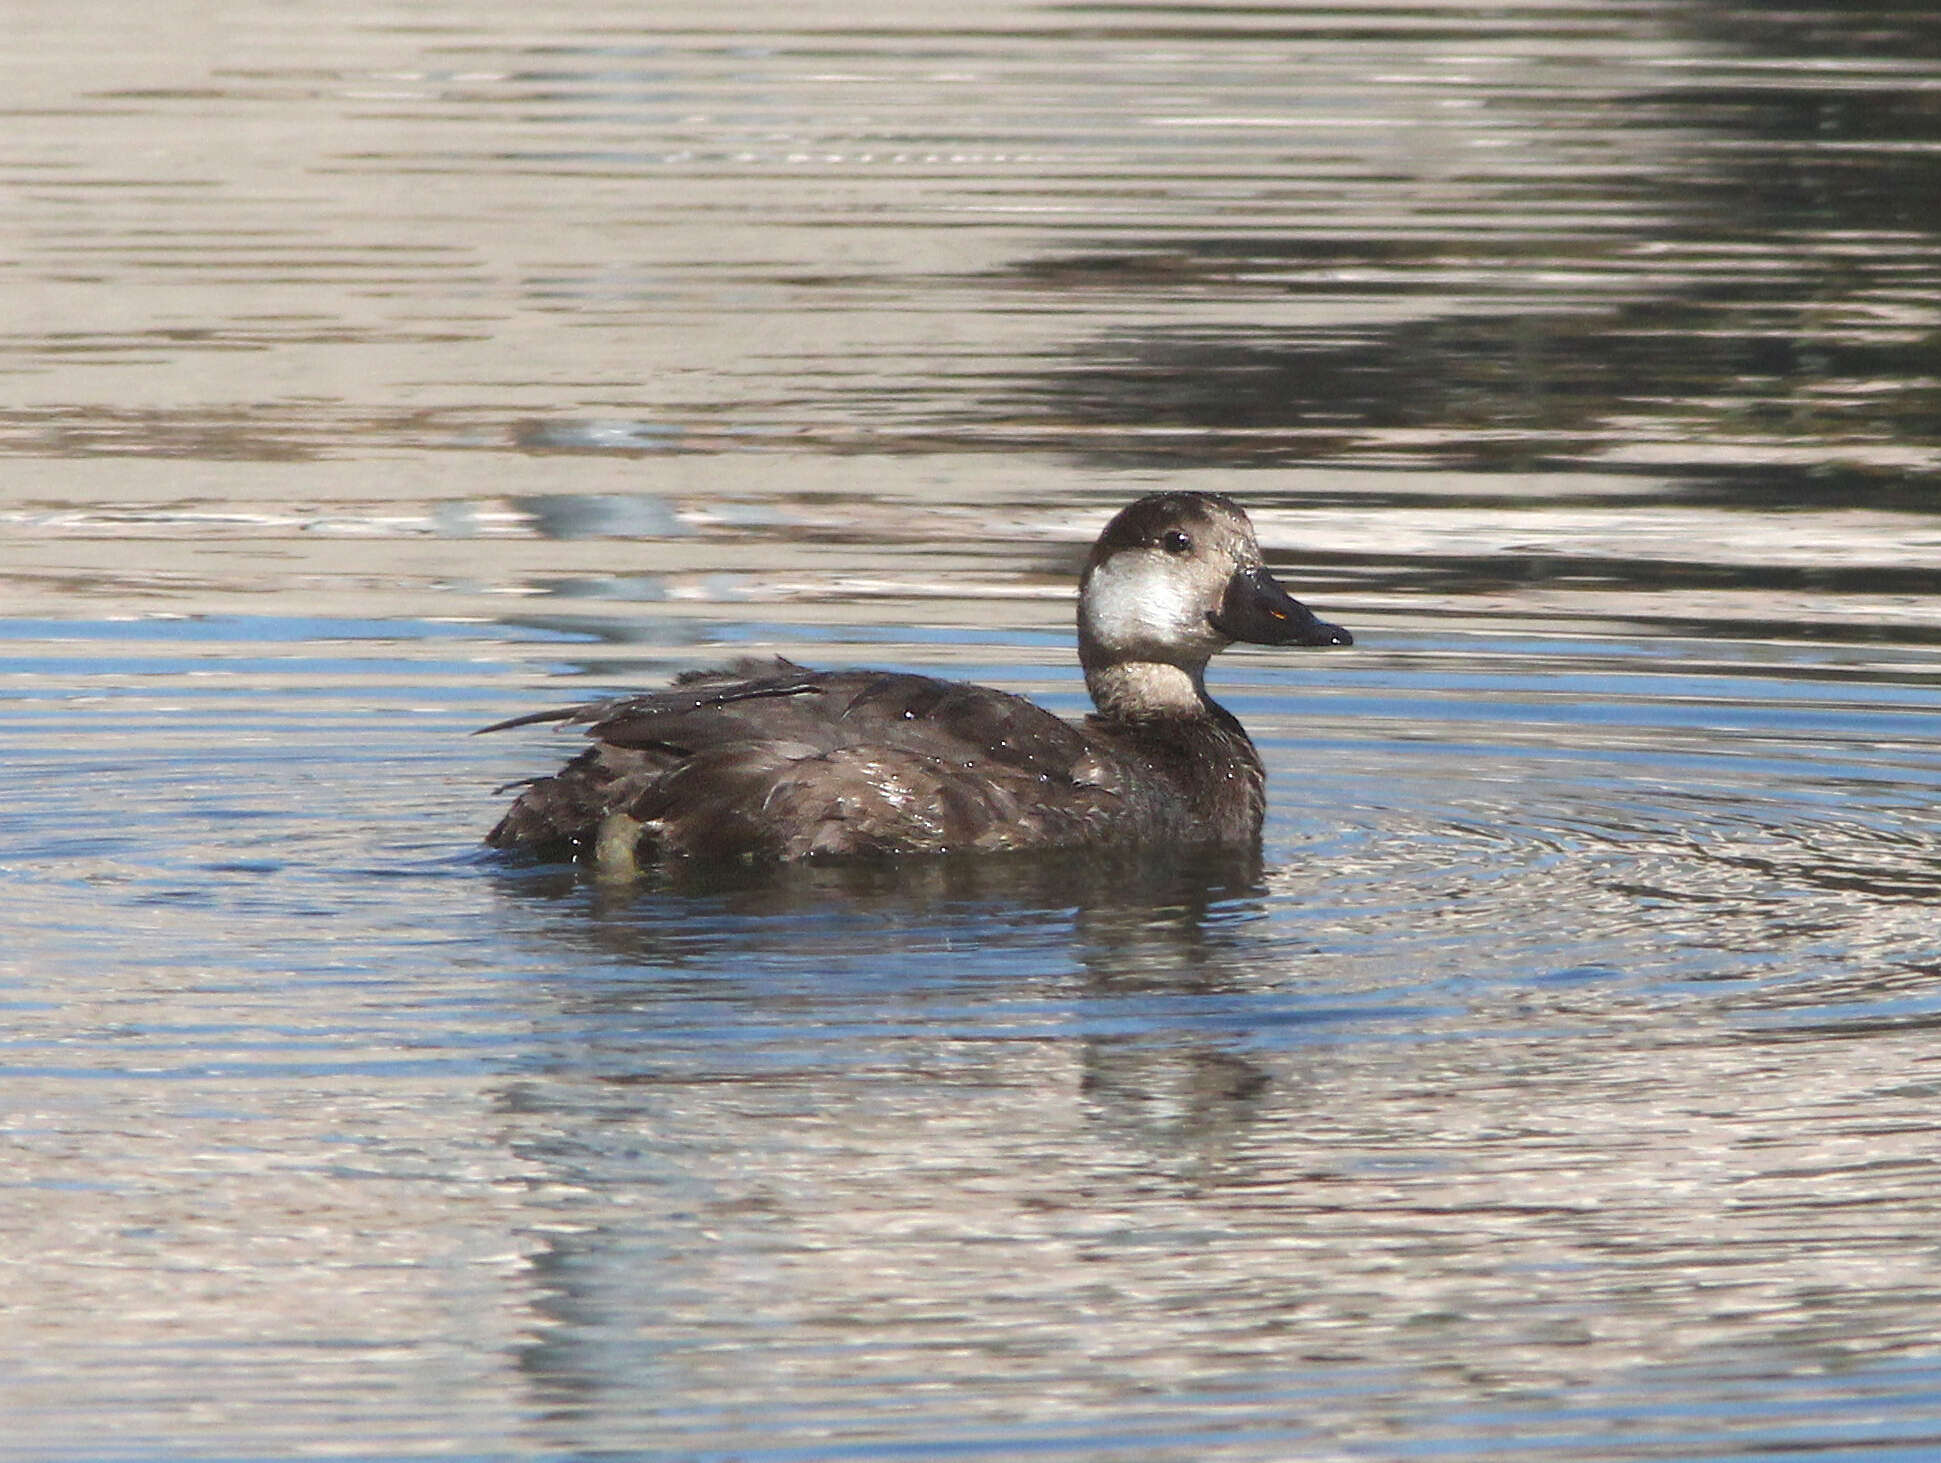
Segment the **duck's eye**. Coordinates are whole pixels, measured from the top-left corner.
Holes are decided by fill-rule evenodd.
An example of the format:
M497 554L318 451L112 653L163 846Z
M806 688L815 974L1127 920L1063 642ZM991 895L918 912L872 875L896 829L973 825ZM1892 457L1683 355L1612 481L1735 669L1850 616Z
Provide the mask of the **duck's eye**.
M1173 530L1164 534L1161 540L1161 545L1167 553L1178 556L1188 553L1192 548L1192 539L1185 531Z

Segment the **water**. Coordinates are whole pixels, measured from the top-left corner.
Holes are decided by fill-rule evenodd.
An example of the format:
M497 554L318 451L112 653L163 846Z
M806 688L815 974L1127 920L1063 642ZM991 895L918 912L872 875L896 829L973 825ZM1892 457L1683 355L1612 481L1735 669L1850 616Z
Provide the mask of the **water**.
M1921 6L1443 4L716 7L405 5L307 11L255 2L7 10L0 664L0 1042L0 1456L26 1458L492 1457L1208 1459L1930 1457L1941 1444L1936 744L1940 731L1941 25ZM487 721L756 649L974 677L1079 711L1069 593L1086 542L1114 506L1159 484L1234 492L1287 582L1358 636L1346 653L1233 652L1214 678L1267 757L1272 805L1261 861L950 861L605 887L480 856L498 785L549 767L570 743L543 730L470 738Z

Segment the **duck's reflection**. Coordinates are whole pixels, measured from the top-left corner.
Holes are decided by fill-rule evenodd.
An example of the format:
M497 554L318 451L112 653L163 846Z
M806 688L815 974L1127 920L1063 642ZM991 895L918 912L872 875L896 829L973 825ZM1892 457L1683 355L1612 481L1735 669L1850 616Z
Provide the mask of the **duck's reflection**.
M629 979L643 971L752 970L771 957L792 961L811 951L840 970L887 951L910 950L925 962L898 975L948 979L953 958L974 964L986 930L1056 932L1058 953L1107 984L1171 979L1218 980L1225 960L1245 949L1244 931L1263 914L1265 893L1258 851L1219 850L1181 854L1111 851L764 864L672 864L649 868L640 879L609 885L564 865L506 870L499 878L509 895L557 908L558 918L540 922L546 939Z
M553 1053L563 1067L605 1084L640 1084L698 1065L728 1076L758 1051L760 1073L851 1061L894 1066L900 1054L1019 1040L1075 1044L1089 1102L1140 1108L1167 1092L1251 1093L1267 1080L1231 1048L1217 1020L1202 1028L1178 1002L1246 988L1263 976L1266 897L1257 850L1189 854L1097 853L834 862L750 867L670 866L618 887L558 867L507 874L505 888L549 913L534 930L567 972L548 988L573 1039ZM1218 1070L1206 1079L1157 1069L1202 1061ZM704 1043L684 1047L679 1032L705 1033ZM829 1052L831 1031L846 1033L839 1052Z
M984 1233L995 1266L984 1282L1067 1284L1072 1232L1095 1225L1085 1172L1136 1173L1186 1194L1218 1179L1273 1081L1244 1051L1219 999L1265 977L1265 898L1257 853L1205 856L1044 856L665 871L621 889L557 869L504 876L550 975L534 1066L501 1092L502 1109L524 1159L544 1165L564 1195L584 1195L603 1218L584 1230L567 1220L540 1238L533 1305L546 1322L522 1360L539 1402L557 1413L550 1440L571 1442L572 1419L605 1386L659 1379L690 1399L741 1386L707 1340L758 1315L823 1316L835 1345L875 1344L899 1328L890 1293L920 1294L879 1267L929 1264L969 1228ZM960 1311L969 1346L1010 1348L998 1306L940 1290L935 1304ZM641 1222L614 1224L630 1204Z

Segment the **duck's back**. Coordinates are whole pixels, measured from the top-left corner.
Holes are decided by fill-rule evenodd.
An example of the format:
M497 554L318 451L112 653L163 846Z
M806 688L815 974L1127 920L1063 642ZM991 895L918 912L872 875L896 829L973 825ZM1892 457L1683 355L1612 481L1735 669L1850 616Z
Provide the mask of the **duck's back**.
M1039 848L1109 841L1129 811L1124 760L1108 741L1004 691L913 675L870 671L813 672L778 658L685 676L665 691L527 717L503 725L550 721L586 723L592 744L557 774L532 782L487 839L495 847L609 860L638 857L768 857Z

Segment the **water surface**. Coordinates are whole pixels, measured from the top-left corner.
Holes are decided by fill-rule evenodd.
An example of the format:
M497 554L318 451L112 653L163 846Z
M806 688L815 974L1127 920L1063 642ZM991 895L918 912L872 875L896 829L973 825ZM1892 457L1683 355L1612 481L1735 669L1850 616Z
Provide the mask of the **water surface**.
M381 6L314 13L258 4L11 8L8 19L0 586L0 1010L3 1454L23 1458L499 1457L1209 1459L1927 1457L1941 1444L1936 754L1940 724L1941 28L1922 6L1450 4L870 6ZM482 857L499 785L548 768L572 743L543 729L472 739L486 722L757 650L1000 683L1077 714L1069 594L1086 545L1114 506L1161 485L1235 493L1287 583L1358 637L1348 652L1233 652L1214 677L1269 762L1272 810L1259 860L970 861L665 877L625 890Z

